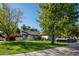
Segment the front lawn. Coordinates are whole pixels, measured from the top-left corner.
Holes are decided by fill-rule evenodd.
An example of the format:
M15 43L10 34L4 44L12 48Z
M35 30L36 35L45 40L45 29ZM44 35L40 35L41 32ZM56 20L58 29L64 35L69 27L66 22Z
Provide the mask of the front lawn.
M0 55L8 54L12 54L23 53L35 51L40 50L51 48L59 47L69 45L67 44L63 44L57 43L53 45L49 42L51 41L31 41L26 40L22 41L14 41L4 42L0 42Z

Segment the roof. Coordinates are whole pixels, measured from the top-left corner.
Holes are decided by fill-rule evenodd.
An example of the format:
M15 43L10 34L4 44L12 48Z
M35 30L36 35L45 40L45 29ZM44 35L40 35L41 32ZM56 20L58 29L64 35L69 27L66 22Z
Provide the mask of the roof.
M25 33L29 35L41 35L40 32L36 31L22 31Z
M15 36L13 37L18 36L23 36L20 34L12 34L9 36Z
M40 35L40 32L32 31L28 32L30 35Z

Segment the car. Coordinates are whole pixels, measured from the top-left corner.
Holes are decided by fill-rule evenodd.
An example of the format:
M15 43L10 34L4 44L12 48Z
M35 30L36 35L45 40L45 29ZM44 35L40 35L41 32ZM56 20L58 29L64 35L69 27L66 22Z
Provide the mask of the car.
M77 39L75 38L69 38L68 37L67 42L77 42Z

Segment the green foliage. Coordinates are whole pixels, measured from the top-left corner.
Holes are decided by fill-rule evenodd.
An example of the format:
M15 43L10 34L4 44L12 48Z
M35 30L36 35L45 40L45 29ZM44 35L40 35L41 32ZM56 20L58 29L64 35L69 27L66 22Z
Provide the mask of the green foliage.
M33 28L29 29L32 31L39 31L37 29Z
M43 31L48 35L60 35L67 36L65 37L71 36L72 31L74 26L77 26L75 25L77 21L77 20L79 17L79 11L77 11L78 7L78 4L73 3L75 4L66 4L62 3L64 4L58 3L59 4L55 3L54 4L50 3L52 4L40 4L40 9L41 9L40 13L40 17L38 21Z
M24 29L25 31L30 30L30 26L26 26L24 23L21 27L23 31Z
M20 33L20 29L18 27L16 30L16 33Z
M35 28L31 28L30 26L26 26L24 23L21 27L22 30L27 31L27 30L34 31L39 31Z
M71 36L74 36L75 38L75 36L78 37L79 37L79 25L76 25L75 27L74 25L71 31Z
M16 31L18 27L18 23L20 20L22 13L20 10L14 9L9 9L11 8L7 5L9 4L1 4L2 7L0 7L0 30L4 33L8 35L15 33L16 33Z

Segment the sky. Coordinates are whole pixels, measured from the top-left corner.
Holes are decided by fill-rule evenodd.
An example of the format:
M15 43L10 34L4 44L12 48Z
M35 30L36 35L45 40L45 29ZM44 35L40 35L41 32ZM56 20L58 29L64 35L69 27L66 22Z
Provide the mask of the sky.
M36 21L39 17L39 15L38 11L40 11L39 5L34 3L16 3L18 4L14 3L12 3L8 5L10 6L10 7L14 9L15 8L19 9L23 12L22 19L21 18L22 22L20 24L19 22L19 27L23 25L21 24L24 24L28 26L31 26L31 28L35 28L39 30L40 32L41 30L41 29L38 22Z

